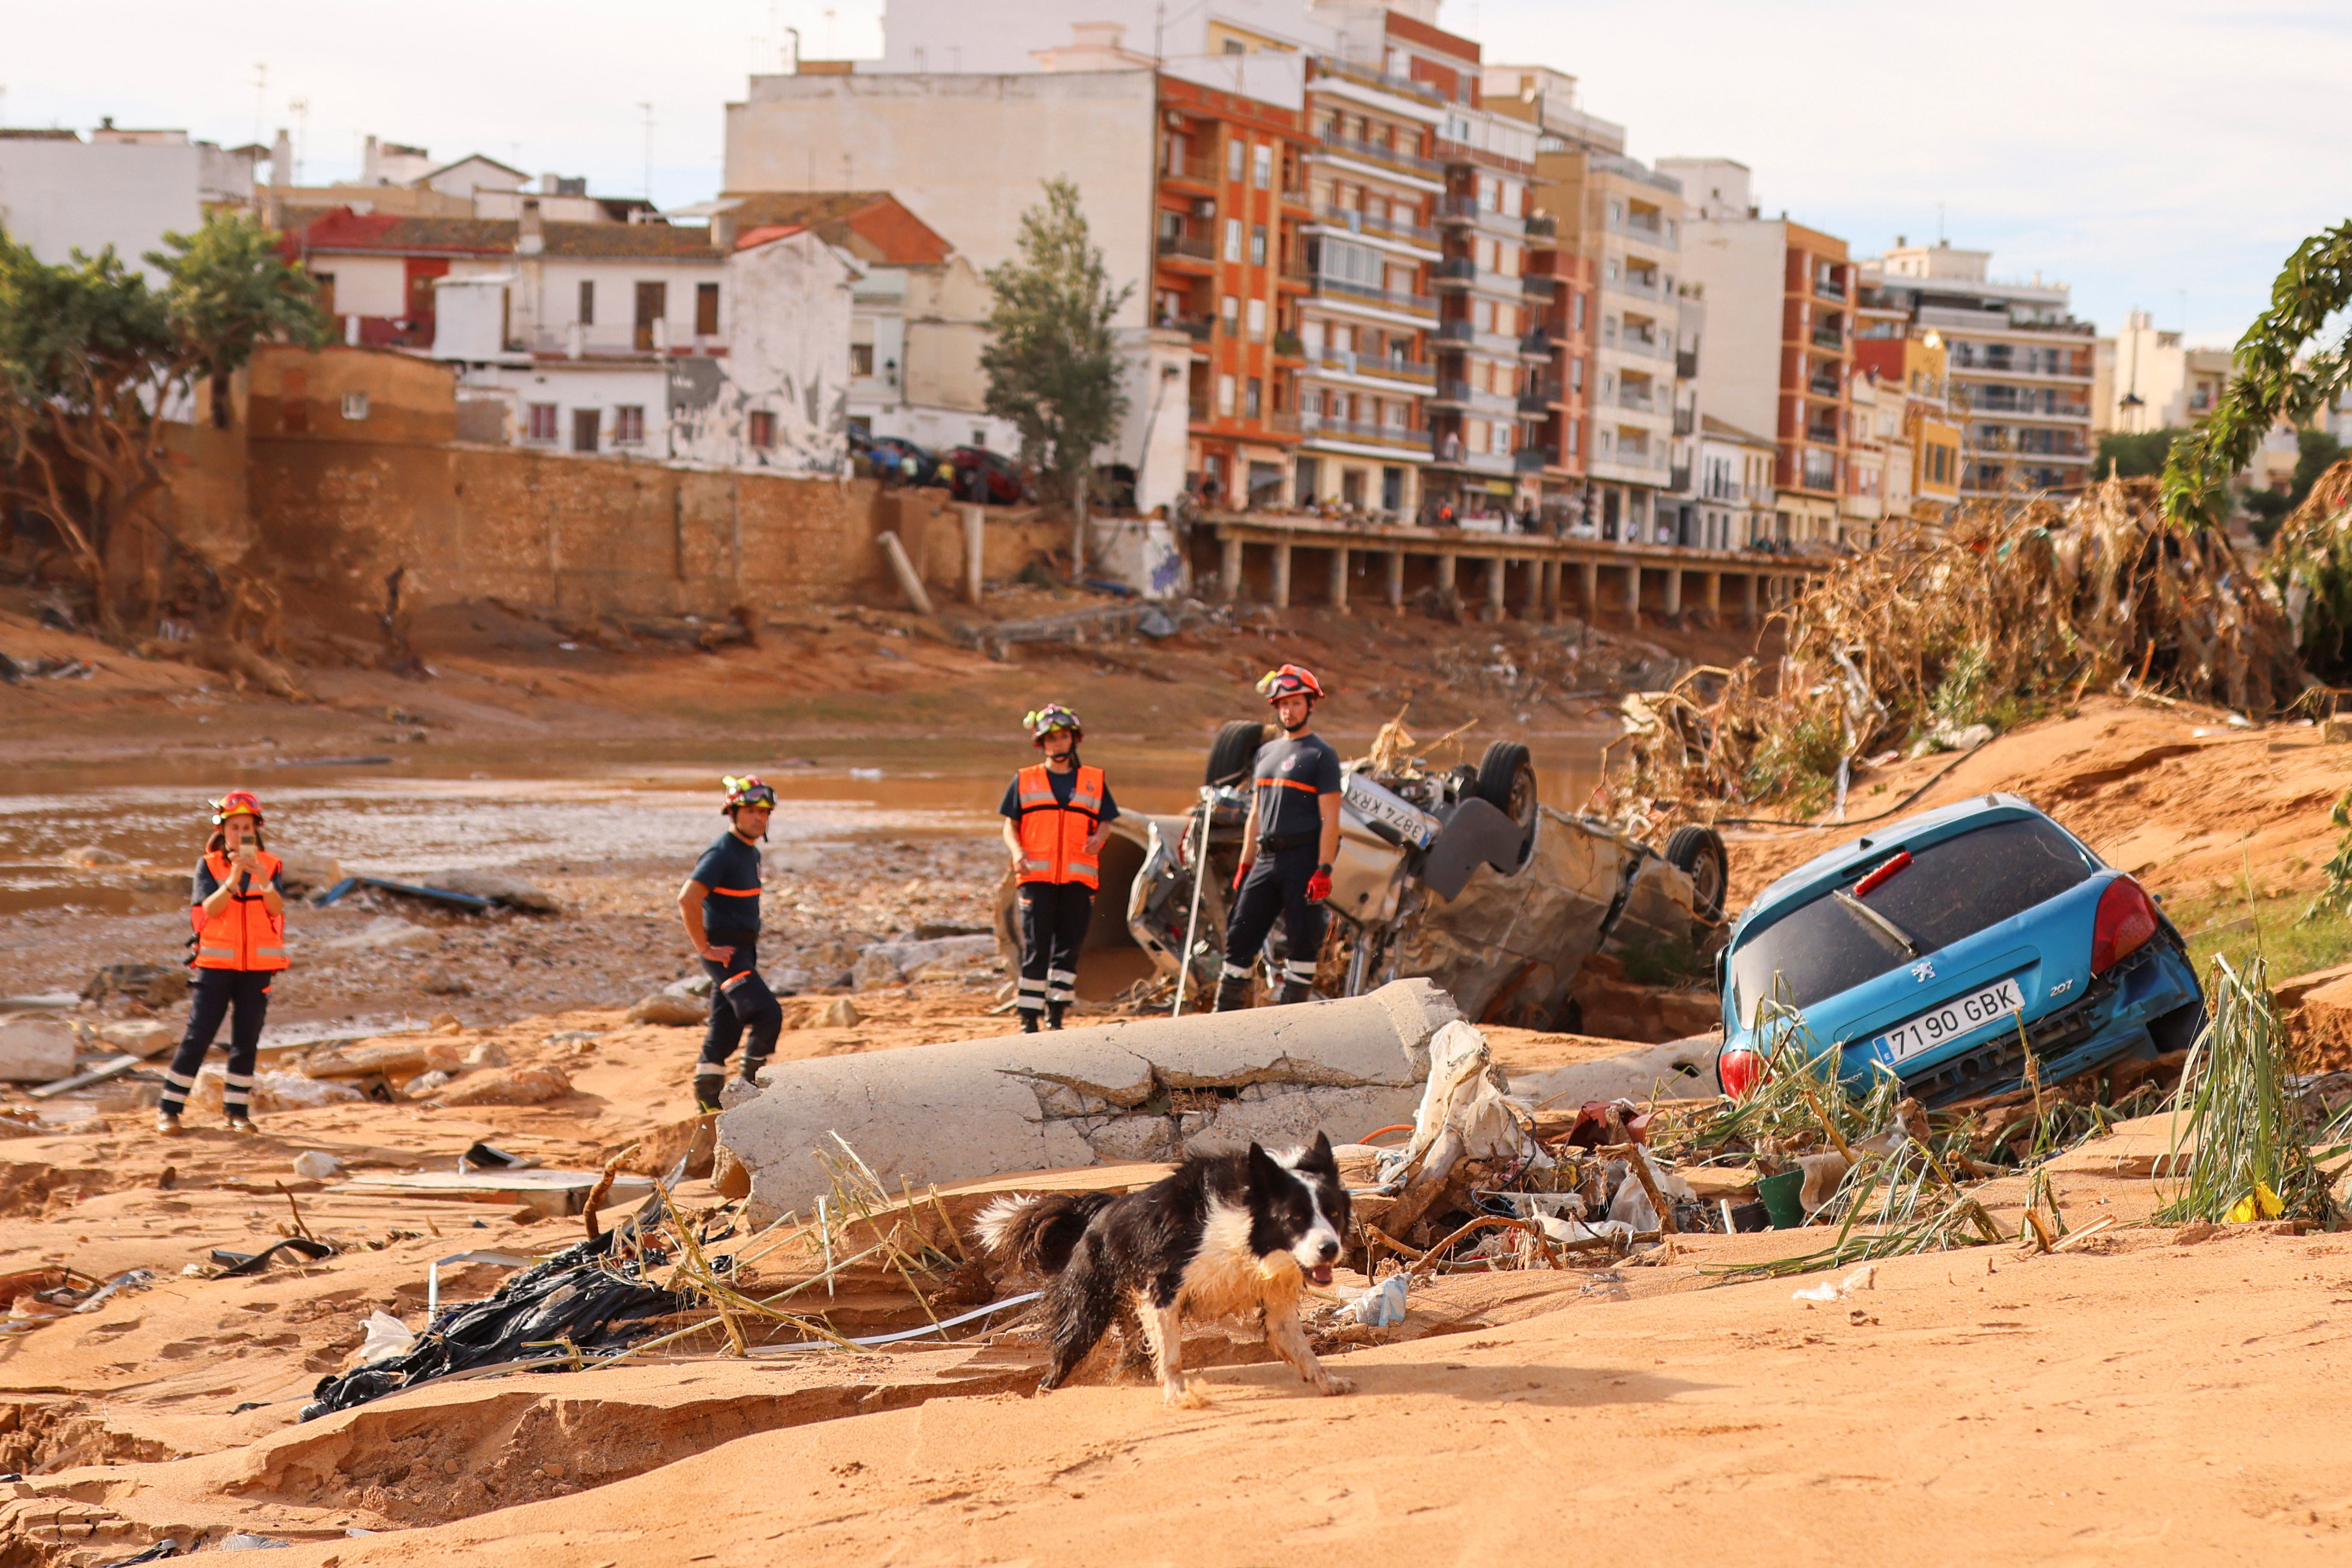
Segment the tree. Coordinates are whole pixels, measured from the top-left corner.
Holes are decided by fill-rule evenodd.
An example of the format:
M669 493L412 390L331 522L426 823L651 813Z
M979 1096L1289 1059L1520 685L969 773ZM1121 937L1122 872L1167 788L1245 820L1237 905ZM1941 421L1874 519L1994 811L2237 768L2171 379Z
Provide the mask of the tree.
M2344 445L2324 430L2297 430L2298 460L2288 489L2283 489L2246 488L2242 496L2242 507L2250 513L2249 531L2259 543L2267 547L2289 514L2303 505L2321 475L2347 455Z
M2235 351L2236 375L2209 416L2169 448L2163 479L2164 506L2172 521L2189 527L2218 527L2229 514L2229 481L2248 467L2265 434L2282 418L2297 427L2306 426L2352 382L2352 329L2337 344L2300 358L2335 314L2352 304L2352 219L2305 240L2289 259L2273 286L2272 303L2242 338Z
M31 504L49 519L89 588L101 631L119 637L124 606L117 549L131 530L150 530L170 552L217 584L217 569L159 522L150 502L163 483L170 415L187 408L198 382L211 382L218 395L262 341L284 339L317 346L331 335L309 277L277 253L278 235L248 215L214 212L194 235L166 234L168 249L144 258L162 277L160 288L124 266L111 248L50 266L0 231L0 493Z
M2179 427L2168 426L2140 433L2110 432L2098 437L2094 478L2133 478L2152 477L2162 473L2169 448L2184 432Z
M1113 437L1129 405L1122 391L1110 321L1133 291L1132 284L1113 290L1099 250L1093 246L1074 182L1058 177L1044 182L1045 202L1023 214L1017 257L985 274L995 298L981 363L989 378L987 410L1013 423L1021 433L1023 458L1048 477L1071 507L1073 521L1072 571L1082 575L1087 563L1087 498L1096 449Z

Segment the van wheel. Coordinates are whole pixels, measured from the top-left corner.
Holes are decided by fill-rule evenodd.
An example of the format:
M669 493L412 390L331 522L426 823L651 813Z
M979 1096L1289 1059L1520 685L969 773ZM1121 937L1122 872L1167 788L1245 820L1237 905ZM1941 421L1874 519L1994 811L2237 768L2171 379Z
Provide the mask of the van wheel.
M1524 864L1531 849L1537 823L1538 802L1538 780L1528 747L1516 742L1496 741L1487 747L1482 758L1472 793L1511 818L1523 829L1518 861Z
M1692 882L1694 910L1710 924L1722 920L1727 889L1727 854L1719 835L1710 827L1692 824L1676 829L1669 837L1664 852L1664 858L1685 873Z
M1210 748L1203 782L1212 787L1247 784L1255 756L1268 738L1269 726L1257 721L1233 721L1223 725Z

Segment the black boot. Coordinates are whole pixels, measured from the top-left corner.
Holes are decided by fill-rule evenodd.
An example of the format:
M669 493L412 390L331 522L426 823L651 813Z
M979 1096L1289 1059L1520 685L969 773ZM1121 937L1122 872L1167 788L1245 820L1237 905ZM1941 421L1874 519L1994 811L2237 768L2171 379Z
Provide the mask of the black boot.
M1033 1034L1039 1031L1039 1013L1033 1009L1024 1008L1019 1010L1021 1032L1024 1034Z
M1047 1014L1048 1026L1051 1030L1059 1031L1065 1027L1064 1022L1068 1004L1064 1002L1049 1001L1047 1005Z
M1286 980L1280 989L1278 1005L1286 1005L1304 1003L1312 999L1312 988L1309 984Z
M698 1110L706 1113L720 1110L720 1097L725 1079L723 1072L698 1072L694 1080L694 1091Z
M1214 1010L1218 1012L1241 1010L1248 1006L1249 976L1222 976L1218 987Z

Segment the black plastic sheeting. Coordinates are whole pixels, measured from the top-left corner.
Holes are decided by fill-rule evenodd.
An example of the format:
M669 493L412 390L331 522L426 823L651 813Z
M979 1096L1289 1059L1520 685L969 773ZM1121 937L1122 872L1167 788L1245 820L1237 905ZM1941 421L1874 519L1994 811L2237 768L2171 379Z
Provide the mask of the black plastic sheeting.
M667 1214L658 1193L620 1226L510 1278L486 1300L449 1307L422 1333L410 1352L394 1359L320 1379L299 1417L304 1420L357 1406L394 1392L465 1371L546 1357L564 1344L581 1350L618 1350L656 1331L664 1319L690 1308L690 1299L645 1280L645 1266L667 1260L667 1253L657 1229Z

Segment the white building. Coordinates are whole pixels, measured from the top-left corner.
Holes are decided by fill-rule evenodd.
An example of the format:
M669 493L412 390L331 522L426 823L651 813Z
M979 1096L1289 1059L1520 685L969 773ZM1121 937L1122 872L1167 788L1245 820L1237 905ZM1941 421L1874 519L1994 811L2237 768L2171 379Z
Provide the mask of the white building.
M1690 542L1706 549L1737 549L1773 535L1775 505L1774 473L1778 449L1774 439L1741 429L1710 415L1701 415L1697 447L1697 479L1698 537Z
M76 248L93 257L110 245L127 265L139 269L147 252L163 250L166 232L193 233L210 207L249 205L255 195L254 164L266 152L256 146L226 151L211 142L191 141L184 130L119 130L109 121L84 137L72 131L0 130L0 227L46 263L63 264Z
M662 224L544 224L528 204L521 221L410 217L338 209L296 226L304 260L352 342L398 348L459 366L459 438L810 472L838 471L845 457L853 264L811 231L796 226L735 236Z

